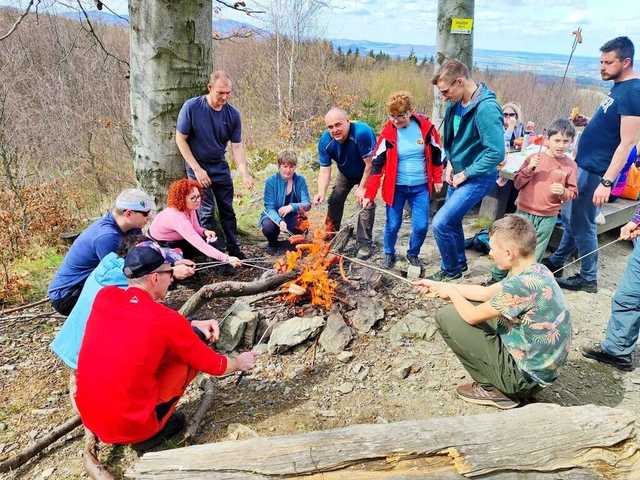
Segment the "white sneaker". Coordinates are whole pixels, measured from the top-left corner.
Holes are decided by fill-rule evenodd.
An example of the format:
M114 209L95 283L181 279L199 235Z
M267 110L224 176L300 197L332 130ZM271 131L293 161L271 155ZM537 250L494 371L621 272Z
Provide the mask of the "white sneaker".
M604 225L606 223L606 219L602 212L601 212L596 216L595 221L595 223L600 225Z

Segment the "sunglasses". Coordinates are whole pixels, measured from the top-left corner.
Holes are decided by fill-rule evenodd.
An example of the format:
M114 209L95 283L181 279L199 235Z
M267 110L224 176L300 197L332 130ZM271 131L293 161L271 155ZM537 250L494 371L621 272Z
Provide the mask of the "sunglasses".
M504 112L503 115L505 117L517 117L517 114L516 113L512 113Z
M458 78L457 78L453 80L446 89L439 89L440 94L442 95L446 95L454 84L458 81Z
M150 211L145 211L131 210L135 213L137 213L145 217L148 217L150 213Z

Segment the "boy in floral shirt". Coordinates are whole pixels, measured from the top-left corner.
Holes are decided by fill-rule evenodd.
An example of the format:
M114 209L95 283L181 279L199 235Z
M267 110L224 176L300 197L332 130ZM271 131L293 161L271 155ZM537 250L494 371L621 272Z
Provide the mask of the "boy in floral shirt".
M535 262L536 232L530 221L518 215L508 215L493 224L490 233L491 255L497 266L509 272L507 279L490 286L464 285L421 280L415 283L423 293L434 292L440 297L453 303L436 312L436 321L446 343L450 346L475 382L457 387L457 394L466 401L505 409L514 408L542 387L550 385L557 377L557 369L566 362L570 346L571 324L565 298L552 273L544 266Z

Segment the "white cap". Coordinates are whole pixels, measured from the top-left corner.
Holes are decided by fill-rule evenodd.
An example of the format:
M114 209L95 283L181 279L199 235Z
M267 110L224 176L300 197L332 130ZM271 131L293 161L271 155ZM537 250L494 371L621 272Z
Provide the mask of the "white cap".
M156 209L155 203L151 196L145 192L139 189L126 189L119 194L115 202L115 208L122 210L130 210L148 212Z

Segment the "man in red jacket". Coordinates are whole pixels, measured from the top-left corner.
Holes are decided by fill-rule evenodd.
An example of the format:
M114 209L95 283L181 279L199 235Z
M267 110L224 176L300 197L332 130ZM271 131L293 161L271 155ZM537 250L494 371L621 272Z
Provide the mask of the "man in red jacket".
M127 290L109 286L100 290L94 302L78 359L76 403L84 425L106 444L136 444L143 449L150 448L184 427L184 415L174 413L177 403L188 385L199 371L215 375L252 369L255 363L255 354L247 351L232 359L218 354L197 337L215 341L219 334L218 322L211 320L190 322L180 314L159 303L164 298L173 278L173 269L160 251L148 246L140 246L131 250L125 259L124 272L130 282Z

